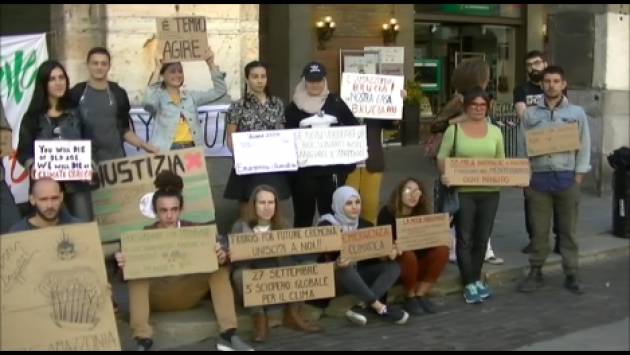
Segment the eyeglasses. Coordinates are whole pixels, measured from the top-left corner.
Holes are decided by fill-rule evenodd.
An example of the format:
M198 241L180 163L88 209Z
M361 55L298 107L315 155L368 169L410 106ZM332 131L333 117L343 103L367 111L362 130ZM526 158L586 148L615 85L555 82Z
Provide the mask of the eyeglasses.
M469 105L469 106L473 108L485 108L483 109L487 108L488 105L485 103L474 103L474 102Z
M422 193L423 192L419 189L414 189L406 188L403 190L403 194L410 195L421 195Z

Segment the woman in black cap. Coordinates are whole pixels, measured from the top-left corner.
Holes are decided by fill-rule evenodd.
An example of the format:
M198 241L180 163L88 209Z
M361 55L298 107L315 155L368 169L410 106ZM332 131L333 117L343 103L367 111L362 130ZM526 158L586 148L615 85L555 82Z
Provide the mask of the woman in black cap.
M349 108L339 96L329 92L326 77L326 69L321 63L311 62L304 67L302 80L296 86L292 101L285 110L286 128L301 128L358 125L359 123ZM320 216L331 213L332 195L336 188L345 184L346 177L355 168L356 164L338 165L317 166L301 168L293 174L292 189L294 212L294 228L312 226L316 203Z

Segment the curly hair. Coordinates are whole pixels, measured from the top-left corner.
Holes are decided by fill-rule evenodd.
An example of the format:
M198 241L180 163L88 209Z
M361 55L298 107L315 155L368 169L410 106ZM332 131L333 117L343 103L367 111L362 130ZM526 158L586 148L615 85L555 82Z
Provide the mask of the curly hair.
M422 193L417 205L412 208L412 213L408 216L413 216L429 214L432 210L424 184L419 180L413 177L404 178L391 193L387 206L389 212L396 217L406 217L402 215L403 205L401 197L404 189L407 183L412 182L416 183Z
M180 205L180 209L183 209L184 203L182 192L184 187L182 178L173 172L168 170L162 170L156 177L154 184L157 189L152 198L152 206L155 213L157 213L157 202L159 198L166 197L175 197L179 199Z

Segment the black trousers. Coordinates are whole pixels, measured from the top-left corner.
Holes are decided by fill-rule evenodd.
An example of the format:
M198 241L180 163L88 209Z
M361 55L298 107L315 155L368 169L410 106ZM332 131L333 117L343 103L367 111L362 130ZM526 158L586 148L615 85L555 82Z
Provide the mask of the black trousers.
M347 174L332 174L320 175L300 173L299 169L292 178L292 190L294 214L294 228L308 227L313 226L314 213L316 208L320 216L328 213L332 213L332 195L336 188L345 184Z

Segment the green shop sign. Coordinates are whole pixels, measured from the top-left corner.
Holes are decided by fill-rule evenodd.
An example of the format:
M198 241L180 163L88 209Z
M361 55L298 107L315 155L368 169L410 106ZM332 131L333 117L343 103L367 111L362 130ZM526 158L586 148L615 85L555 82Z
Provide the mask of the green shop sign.
M498 16L500 12L499 4L442 4L441 7L442 12L454 14L464 15L483 16Z

